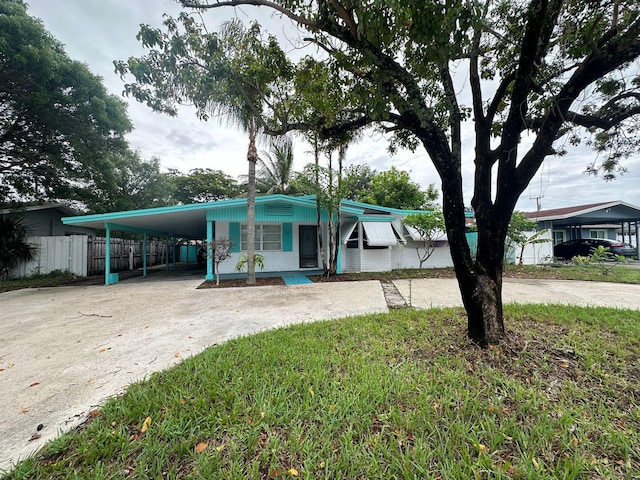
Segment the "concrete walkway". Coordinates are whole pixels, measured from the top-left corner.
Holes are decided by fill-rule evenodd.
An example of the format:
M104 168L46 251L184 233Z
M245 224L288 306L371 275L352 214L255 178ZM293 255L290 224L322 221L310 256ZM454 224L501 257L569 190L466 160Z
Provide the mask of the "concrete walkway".
M556 280L518 279L505 279L503 285L503 303L538 304L559 304L585 306L601 306L640 310L640 285L634 285L611 283ZM415 279L413 280L397 280L393 282L409 305L418 308L427 308L462 305L460 293L456 279Z
M131 280L110 286L80 286L22 290L0 294L0 389L3 399L0 403L0 469L6 469L64 431L81 423L90 411L109 397L123 391L129 383L142 379L212 345L228 339L290 324L361 314L388 311L382 287L378 281L284 286L195 290L201 280L190 278L170 279L159 277ZM581 305L609 305L636 309L640 308L640 285L629 285L552 281L509 281L505 282L505 300L526 303L573 303ZM456 281L450 279L394 281L400 294L415 307L448 306L461 305ZM29 441L39 424L44 425L39 438Z

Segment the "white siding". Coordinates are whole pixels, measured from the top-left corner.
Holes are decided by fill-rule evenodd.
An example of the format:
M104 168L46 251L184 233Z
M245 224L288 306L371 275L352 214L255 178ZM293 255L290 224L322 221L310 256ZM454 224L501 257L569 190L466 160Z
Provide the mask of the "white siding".
M524 264L534 264L546 263L552 260L553 256L553 251L552 232L548 229L540 238L550 240L543 243L533 244L526 245L522 256ZM520 260L519 258L521 249L520 245L516 245L515 253L516 257L516 264L518 264ZM527 232L525 233L529 238L536 232Z
M355 248L346 248L346 245L342 245L342 250L343 272L360 272L360 250Z
M299 270L304 271L307 269L300 269L299 262L299 228L300 223L292 223L292 250L288 252L280 251L258 251L264 258L264 271L256 267L256 272L282 272ZM242 254L247 252L233 252L230 258L220 264L220 274L238 273L235 268ZM218 222L216 224L216 237L222 237L229 238L229 222ZM322 268L322 261L318 250L318 268ZM307 222L302 225L309 225Z
M379 272L392 270L391 259L391 248L386 248L382 249L365 249L361 250L361 258L360 272Z
M392 265L393 269L404 269L419 268L420 264L415 248L421 246L422 242L415 242L409 239L405 246L400 246L392 248ZM443 268L453 266L448 242L441 246L436 246L434 251L427 261L423 264L423 268Z
M9 277L14 278L35 274L46 274L56 270L68 271L79 276L87 276L87 245L88 237L85 235L72 235L70 236L50 236L28 237L27 241L36 248L36 256L33 261L20 263L15 269L10 272Z

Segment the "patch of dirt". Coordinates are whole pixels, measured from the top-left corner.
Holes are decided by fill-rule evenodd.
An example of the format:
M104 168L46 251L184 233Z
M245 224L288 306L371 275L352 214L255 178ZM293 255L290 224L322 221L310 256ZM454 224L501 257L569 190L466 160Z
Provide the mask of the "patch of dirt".
M231 279L221 280L218 286L215 281L204 281L197 289L220 288L250 287L259 286L286 285L282 277L261 277L256 279L256 283L253 285L247 285L245 278L238 279Z

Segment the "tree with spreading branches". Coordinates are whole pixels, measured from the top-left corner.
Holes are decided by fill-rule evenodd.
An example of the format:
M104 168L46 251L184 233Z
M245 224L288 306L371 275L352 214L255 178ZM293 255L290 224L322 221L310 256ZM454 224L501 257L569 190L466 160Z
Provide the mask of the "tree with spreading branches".
M588 168L610 178L621 170L620 159L638 150L637 126L640 115L640 3L635 0L442 0L372 1L318 0L306 2L295 0L180 0L184 8L201 11L249 5L271 8L307 32L305 40L319 52L315 60L331 72L331 80L349 93L331 112L331 122L319 122L322 111L304 117L305 109L290 109L291 118L272 117L273 130L317 128L324 137L372 125L390 134L391 148L423 149L440 176L444 215L451 253L467 316L469 337L483 345L498 343L505 338L502 299L502 276L507 229L515 204L545 159L551 156L559 163L564 149L584 139L599 152ZM477 253L473 256L466 240L462 170L467 162L474 168L471 206L475 213L478 234ZM472 152L463 151L463 130L472 123L475 135Z
M183 11L177 18L167 17L163 23L163 29L142 25L137 38L149 52L146 56L115 62L116 71L125 79L131 74L135 81L125 85L125 92L153 109L173 116L177 115L177 106L183 104L195 105L199 119L206 120L215 116L243 129L248 133L249 141L247 156L248 163L247 220L247 284L255 284L255 221L256 165L258 161L256 138L262 129L261 119L274 95L273 84L278 77L287 77L290 67L289 62L274 37L263 38L259 24L255 23L246 29L239 21L226 22L219 32L209 32L205 24Z
M41 21L29 15L26 3L21 0L0 0L0 201L11 199L77 199L93 188L95 177L103 174L110 166L109 156L126 151L127 145L123 136L132 129L123 100L107 92L101 78L91 73L84 63L70 59L62 44L47 31Z

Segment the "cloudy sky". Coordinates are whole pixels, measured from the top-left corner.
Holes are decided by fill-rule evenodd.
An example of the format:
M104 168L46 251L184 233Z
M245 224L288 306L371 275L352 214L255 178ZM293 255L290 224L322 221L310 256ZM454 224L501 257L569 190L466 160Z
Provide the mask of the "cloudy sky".
M85 62L94 73L103 77L106 88L118 96L122 93L124 82L114 73L113 62L146 53L135 38L141 24L160 26L164 12L176 16L181 9L174 0L28 0L30 14L41 19L48 30L66 46L66 51L71 58ZM152 112L149 108L131 99L126 99L135 130L128 137L132 147L140 151L144 158L159 157L164 168L175 168L185 172L195 167L220 169L235 177L246 173L246 134L213 121L200 122L190 108L183 108L176 119ZM536 197L542 197L540 201L543 209L605 201L620 200L640 206L640 156L624 160L628 173L611 182L585 175L585 167L595 159L591 150L569 148L569 153L563 157L549 157L516 207L524 211L536 210ZM410 172L413 180L423 186L434 183L439 187L440 182L426 155L420 149L415 153L404 151L392 156L387 153L385 140L378 135L369 135L350 148L347 155L348 163L368 164L378 170L385 170L393 166ZM213 29L234 15L246 21L258 19L267 30L280 38L285 49L293 50L290 38L296 38L296 31L284 20L267 10L248 7L243 9L206 12L204 16L209 28ZM465 203L470 205L472 173L473 134L471 125L465 133ZM296 168L300 169L312 160L308 146L299 141L296 147ZM460 84L464 84L465 78L459 77Z

